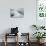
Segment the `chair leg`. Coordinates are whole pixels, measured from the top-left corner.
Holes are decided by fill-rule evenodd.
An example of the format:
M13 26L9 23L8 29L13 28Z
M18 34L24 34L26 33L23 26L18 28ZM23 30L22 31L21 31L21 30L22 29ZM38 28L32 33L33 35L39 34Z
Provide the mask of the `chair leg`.
M5 34L5 40L4 43L5 41L5 46L7 46L7 34Z
M5 46L7 46L7 42L5 40Z
M18 33L16 39L17 41L15 46L19 46L18 43Z
M17 35L17 46L18 46L18 33Z

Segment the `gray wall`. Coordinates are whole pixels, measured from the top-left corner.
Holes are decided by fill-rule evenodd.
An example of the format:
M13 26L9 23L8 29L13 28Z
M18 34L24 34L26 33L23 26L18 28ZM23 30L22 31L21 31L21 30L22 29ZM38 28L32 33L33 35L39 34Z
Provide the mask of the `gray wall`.
M6 33L4 32L9 32L9 30L7 31L6 30L12 27L14 27L18 26L19 28L19 32L29 32L31 37L32 37L32 32L33 32L31 28L29 27L33 24L36 24L36 0L0 0L0 34ZM24 8L24 18L10 18L10 8L15 8L13 9L20 8Z

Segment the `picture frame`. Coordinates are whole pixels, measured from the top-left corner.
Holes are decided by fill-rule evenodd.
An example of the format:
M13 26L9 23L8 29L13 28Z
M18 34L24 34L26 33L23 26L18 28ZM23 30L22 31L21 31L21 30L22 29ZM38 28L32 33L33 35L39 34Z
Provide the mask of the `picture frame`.
M13 18L24 18L24 8L17 8L19 9L14 10L16 9L10 9L10 17Z

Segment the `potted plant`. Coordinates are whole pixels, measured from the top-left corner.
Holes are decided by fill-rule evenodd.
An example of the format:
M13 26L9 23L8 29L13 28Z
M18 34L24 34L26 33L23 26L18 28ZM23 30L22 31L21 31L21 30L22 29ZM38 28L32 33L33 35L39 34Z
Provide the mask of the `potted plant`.
M43 36L46 36L45 34L46 34L45 32L36 32L33 34L37 39L38 43L42 43L39 41L43 38L46 38Z
M41 26L33 25L31 26L37 30L41 29L45 29L45 26Z
M31 26L37 30L39 29L37 25L33 25Z
M40 29L45 29L45 26L41 26Z

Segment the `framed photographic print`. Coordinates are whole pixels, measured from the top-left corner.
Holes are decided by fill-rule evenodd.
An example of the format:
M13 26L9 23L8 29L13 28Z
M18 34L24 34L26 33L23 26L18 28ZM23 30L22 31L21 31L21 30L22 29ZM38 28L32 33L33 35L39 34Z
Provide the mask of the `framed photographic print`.
M10 17L13 18L24 18L24 8L20 8L16 9L10 9Z

